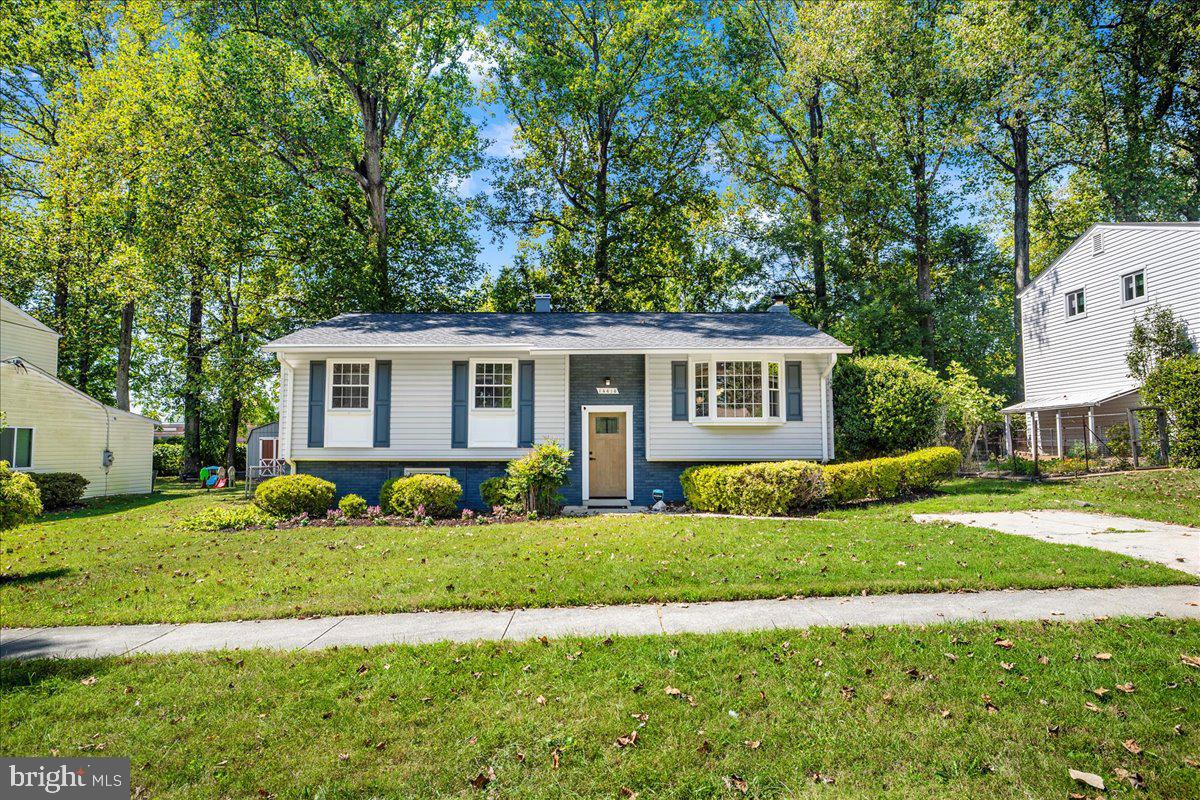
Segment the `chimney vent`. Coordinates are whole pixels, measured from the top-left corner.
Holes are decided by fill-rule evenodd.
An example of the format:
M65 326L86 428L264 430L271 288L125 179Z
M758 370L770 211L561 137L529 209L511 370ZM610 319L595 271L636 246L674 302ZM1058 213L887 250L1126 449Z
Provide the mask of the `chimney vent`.
M552 311L551 294L535 294L534 297L536 313L548 313Z
M774 313L790 313L790 310L785 300L785 296L781 294L777 294L773 296L774 303L769 307L768 311Z

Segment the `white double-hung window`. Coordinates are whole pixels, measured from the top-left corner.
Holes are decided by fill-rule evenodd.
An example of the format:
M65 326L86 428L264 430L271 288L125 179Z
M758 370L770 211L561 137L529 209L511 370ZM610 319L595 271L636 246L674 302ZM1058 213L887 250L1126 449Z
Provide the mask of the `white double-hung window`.
M332 362L331 379L330 409L336 411L364 411L370 409L371 391L371 362Z
M783 367L781 359L714 358L706 360L693 360L691 366L692 393L693 399L691 408L692 422L699 424L745 424L782 422Z
M487 362L479 361L474 363L473 392L473 407L478 410L509 410L513 408L514 366L512 361Z
M518 432L518 372L516 359L471 359L469 366L470 386L469 402L468 447L479 447L512 448L517 446Z
M324 437L324 448L346 447L369 447L373 446L374 408L374 375L375 363L373 359L328 360L326 376L326 407Z

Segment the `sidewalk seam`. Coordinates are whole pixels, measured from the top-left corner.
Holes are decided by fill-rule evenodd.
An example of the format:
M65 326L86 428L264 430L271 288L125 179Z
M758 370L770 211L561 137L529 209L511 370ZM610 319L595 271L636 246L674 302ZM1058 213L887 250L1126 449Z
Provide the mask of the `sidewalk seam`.
M175 624L168 630L146 641L129 648L116 656L118 657L123 656L159 640L165 636L178 630L182 626L182 622L178 624Z
M338 618L335 622L326 629L320 633L310 641L298 649L305 650L309 648L321 638L327 634L344 621L347 617L343 616Z

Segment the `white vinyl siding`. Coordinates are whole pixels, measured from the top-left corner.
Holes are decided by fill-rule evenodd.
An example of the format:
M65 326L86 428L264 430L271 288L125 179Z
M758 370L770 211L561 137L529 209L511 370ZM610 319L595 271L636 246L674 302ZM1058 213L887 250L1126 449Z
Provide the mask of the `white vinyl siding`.
M36 428L32 445L32 472L76 472L89 481L83 497L146 493L151 491L153 420L102 406L98 403L32 369L22 370L10 364L0 365L0 381L3 385L0 406L8 426ZM101 464L105 443L115 456L112 466L106 474Z
M646 355L646 443L647 461L737 461L797 459L820 460L822 456L822 421L820 389L820 372L828 363L829 355L782 354L783 361L801 361L803 420L767 425L697 425L689 420L672 420L671 362L687 357L682 355ZM688 403L695 403L693 390Z
M1133 385L1125 361L1134 321L1155 304L1170 308L1188 325L1194 341L1200 340L1200 224L1180 225L1101 226L1094 233L1103 234L1103 252L1094 253L1091 240L1076 242L1047 272L1040 275L1021 296L1026 400L1072 393L1126 389ZM1127 304L1124 299L1124 276L1144 269L1144 297ZM1066 293L1086 287L1085 314L1067 319Z
M280 410L281 449L291 460L419 460L423 461L508 460L528 453L528 448L506 447L451 448L451 411L452 363L456 361L489 360L494 356L481 357L476 353L387 353L392 364L391 425L391 445L386 448L308 447L309 360L324 360L328 363L338 360L386 357L376 352L353 353L283 354L293 368L289 402ZM567 389L565 360L560 356L532 356L535 363L534 443L550 439L566 443L565 398ZM494 355L495 360L530 359L529 353L514 352Z
M57 360L58 336L15 306L0 298L0 360L20 358L51 375L57 375Z

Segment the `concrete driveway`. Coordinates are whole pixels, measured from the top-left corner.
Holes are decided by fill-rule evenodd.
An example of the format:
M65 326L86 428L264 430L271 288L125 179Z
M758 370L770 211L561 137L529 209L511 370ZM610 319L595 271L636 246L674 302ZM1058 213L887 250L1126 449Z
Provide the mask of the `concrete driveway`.
M1179 525L1110 515L1060 510L1002 512L967 512L936 514L913 514L915 522L931 522L944 521L985 528L1060 544L1075 544L1114 552L1161 564L1194 575L1200 575L1200 529Z

